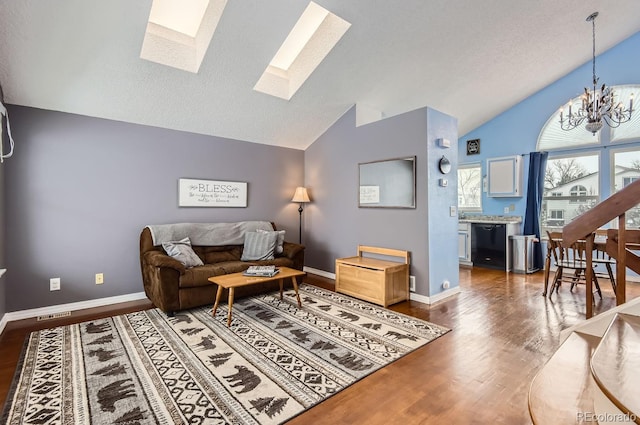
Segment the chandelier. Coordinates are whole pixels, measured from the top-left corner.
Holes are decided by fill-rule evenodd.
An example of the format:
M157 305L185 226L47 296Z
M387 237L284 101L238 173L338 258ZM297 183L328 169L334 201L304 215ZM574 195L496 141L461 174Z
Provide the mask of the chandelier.
M593 89L585 87L583 96L580 96L582 102L576 110L572 110L572 100L568 105L568 115L564 116L564 106L560 111L560 124L562 130L571 130L579 126L586 120L585 129L595 135L603 126L603 121L610 127L616 128L621 124L630 120L633 112L633 94L631 95L627 109L624 108L621 102L616 104L615 95L612 89L604 84L599 88L595 70L595 19L598 15L597 11L587 17L586 21L592 23L593 47L592 53L593 75Z

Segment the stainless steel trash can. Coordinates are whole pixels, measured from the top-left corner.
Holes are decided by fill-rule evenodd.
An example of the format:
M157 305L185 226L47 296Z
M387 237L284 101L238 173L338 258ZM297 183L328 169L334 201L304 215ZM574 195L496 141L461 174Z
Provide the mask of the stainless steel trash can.
M536 272L539 268L534 268L533 263L534 262L533 255L533 244L538 241L535 235L510 235L511 253L511 270L515 273L520 273L527 274Z

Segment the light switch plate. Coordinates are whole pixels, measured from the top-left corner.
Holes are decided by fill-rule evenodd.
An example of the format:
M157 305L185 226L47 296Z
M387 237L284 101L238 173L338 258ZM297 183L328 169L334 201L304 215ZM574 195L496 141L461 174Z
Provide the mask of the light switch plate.
M457 210L456 206L450 206L450 215L451 217L455 217L457 214Z
M60 290L61 284L61 278L50 278L50 291L56 291Z

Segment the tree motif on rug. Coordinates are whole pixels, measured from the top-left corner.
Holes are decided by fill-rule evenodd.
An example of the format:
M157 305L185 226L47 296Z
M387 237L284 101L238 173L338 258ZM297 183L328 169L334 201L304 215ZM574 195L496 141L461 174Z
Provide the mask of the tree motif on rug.
M31 333L21 358L16 379L3 410L2 423L17 424L71 424L80 423L103 424L209 423L262 424L282 423L402 356L445 334L448 329L310 285L300 285L303 308L298 308L294 291L285 292L283 301L275 293L241 299L235 303L231 327L226 326L226 304L219 307L216 317L211 317L210 306L181 312L171 319L159 310L145 311Z

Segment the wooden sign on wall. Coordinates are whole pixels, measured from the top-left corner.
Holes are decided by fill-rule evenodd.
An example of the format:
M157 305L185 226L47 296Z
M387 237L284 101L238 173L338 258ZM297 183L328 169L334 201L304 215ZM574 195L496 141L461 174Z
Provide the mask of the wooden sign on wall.
M218 181L180 178L178 190L179 206L182 207L247 207L247 182Z

